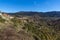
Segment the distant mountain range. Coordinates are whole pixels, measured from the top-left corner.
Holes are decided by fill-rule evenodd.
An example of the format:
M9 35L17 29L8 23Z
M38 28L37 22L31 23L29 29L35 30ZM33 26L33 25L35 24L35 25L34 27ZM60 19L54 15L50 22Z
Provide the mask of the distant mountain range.
M20 15L24 16L28 16L39 15L41 17L60 17L60 11L52 11L50 12L22 12L10 13L7 14L11 15L20 16Z

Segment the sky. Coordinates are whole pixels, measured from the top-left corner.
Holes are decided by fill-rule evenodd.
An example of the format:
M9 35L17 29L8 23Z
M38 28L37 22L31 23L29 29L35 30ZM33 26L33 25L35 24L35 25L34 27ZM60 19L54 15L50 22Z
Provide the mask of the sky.
M35 11L40 12L53 11L60 11L60 0L0 0L0 11L7 12L12 12L25 11Z

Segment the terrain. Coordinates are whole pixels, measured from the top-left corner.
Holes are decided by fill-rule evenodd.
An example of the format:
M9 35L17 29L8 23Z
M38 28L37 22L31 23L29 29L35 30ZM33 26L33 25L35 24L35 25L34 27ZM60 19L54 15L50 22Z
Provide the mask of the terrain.
M60 11L54 11L50 12L23 12L9 13L2 12L1 11L2 15L0 15L0 40L60 40ZM11 18L12 17L14 18Z

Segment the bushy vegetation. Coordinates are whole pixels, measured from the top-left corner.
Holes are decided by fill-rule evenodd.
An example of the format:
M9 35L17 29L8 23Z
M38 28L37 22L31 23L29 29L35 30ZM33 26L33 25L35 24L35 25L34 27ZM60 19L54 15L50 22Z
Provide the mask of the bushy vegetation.
M57 20L48 19L48 18L46 19L43 18L43 19L41 19L39 17L32 17L32 19L33 21L30 20L30 19L28 19L26 20L27 22L25 23L25 22L23 22L25 19L24 20L23 19L22 20L17 18L16 16L15 18L8 20L8 22L7 25L4 25L4 29L3 30L0 29L0 40L60 40L60 25L59 24L60 24L60 19L57 19ZM5 24L4 22L5 22L5 19L4 19L0 17L0 21L1 23ZM28 21L27 20L28 20ZM29 20L30 20L30 21ZM9 23L10 22L10 23ZM6 27L7 26L7 27Z
M3 23L5 22L5 18L4 20L0 15L0 22Z

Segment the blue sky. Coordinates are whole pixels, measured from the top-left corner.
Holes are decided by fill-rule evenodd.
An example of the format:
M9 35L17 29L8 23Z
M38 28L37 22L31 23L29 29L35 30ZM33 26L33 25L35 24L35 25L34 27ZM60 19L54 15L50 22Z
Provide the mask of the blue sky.
M50 11L60 11L60 0L0 0L0 10L6 12L12 12L25 11L37 11L41 12Z

